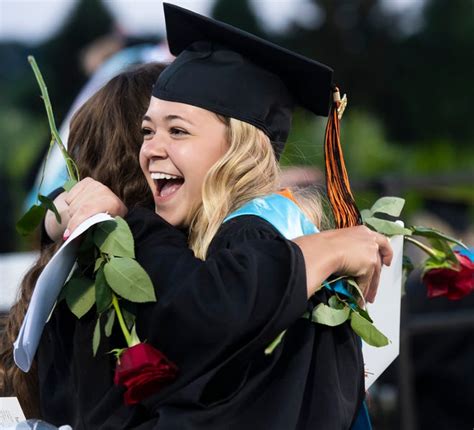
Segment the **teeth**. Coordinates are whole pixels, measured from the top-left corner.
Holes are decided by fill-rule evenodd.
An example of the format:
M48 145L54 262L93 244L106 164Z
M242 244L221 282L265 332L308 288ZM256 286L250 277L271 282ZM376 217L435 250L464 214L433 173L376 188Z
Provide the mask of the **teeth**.
M162 179L177 179L181 177L179 176L174 175L158 172L152 172L151 174L151 178L155 180Z

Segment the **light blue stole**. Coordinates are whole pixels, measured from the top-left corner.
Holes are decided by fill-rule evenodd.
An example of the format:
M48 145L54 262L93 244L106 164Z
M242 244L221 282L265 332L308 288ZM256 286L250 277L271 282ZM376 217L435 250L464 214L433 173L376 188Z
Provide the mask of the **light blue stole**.
M246 215L254 215L264 219L277 229L281 235L290 240L305 235L319 233L318 229L292 200L279 194L271 194L264 197L255 198L227 216L224 220L224 222L239 216ZM350 295L343 281L338 281L330 284L324 283L323 285L331 291L348 296Z
M264 197L255 198L227 216L223 221L226 222L241 215L252 215L257 216L265 220L274 226L276 230L286 238L290 240L304 235L318 233L319 231L315 225L311 222L297 205L290 199L279 194L272 194ZM356 420L350 430L371 430L371 424L366 405L364 401L360 409ZM350 296L350 294L341 280L331 284L322 284L331 291Z

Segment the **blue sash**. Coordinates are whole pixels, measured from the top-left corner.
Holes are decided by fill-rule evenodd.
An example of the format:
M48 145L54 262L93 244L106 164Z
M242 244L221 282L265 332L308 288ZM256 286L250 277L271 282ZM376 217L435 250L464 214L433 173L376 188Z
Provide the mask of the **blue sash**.
M319 231L316 226L312 223L295 203L290 199L279 194L272 194L267 196L256 198L248 202L225 218L224 222L242 215L252 215L257 216L265 220L271 224L286 238L290 240L304 235L318 233ZM357 417L350 430L371 430L372 427L366 405L364 400ZM343 281L338 281L331 284L324 283L323 286L334 292L350 296Z
M238 209L227 216L224 220L224 222L239 216L246 215L254 215L264 219L275 227L281 235L290 240L305 235L319 233L318 229L292 200L279 194L272 194L267 196L256 198L248 202ZM330 290L351 297L343 281L338 281L330 284L323 283L324 286Z

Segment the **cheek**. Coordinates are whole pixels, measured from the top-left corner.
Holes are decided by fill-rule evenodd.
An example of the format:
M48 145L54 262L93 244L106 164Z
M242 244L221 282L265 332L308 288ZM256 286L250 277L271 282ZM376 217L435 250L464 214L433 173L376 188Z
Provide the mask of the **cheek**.
M201 186L207 173L217 160L213 157L210 157L208 153L207 155L204 151L200 153L195 155L194 159L194 163L196 167L195 169L194 176L195 182L199 183L199 187Z
M200 158L199 159L206 171L208 170L224 156L227 151L228 146L224 141L220 140L216 141L218 139L215 138L210 142L195 156Z

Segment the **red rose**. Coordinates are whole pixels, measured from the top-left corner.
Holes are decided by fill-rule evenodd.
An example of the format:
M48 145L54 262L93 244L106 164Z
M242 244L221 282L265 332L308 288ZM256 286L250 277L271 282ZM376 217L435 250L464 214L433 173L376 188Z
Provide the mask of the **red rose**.
M158 350L146 343L140 343L132 347L125 349L121 355L116 366L114 380L115 385L124 385L127 389L124 395L124 400L127 405L138 403L143 399L157 392L163 387L175 379L178 371L177 366L166 358L167 357Z
M428 289L428 297L446 296L448 299L457 300L469 294L474 291L474 262L467 256L455 251L459 264L459 268L455 269L442 268L432 269L426 272L423 277L423 281Z

